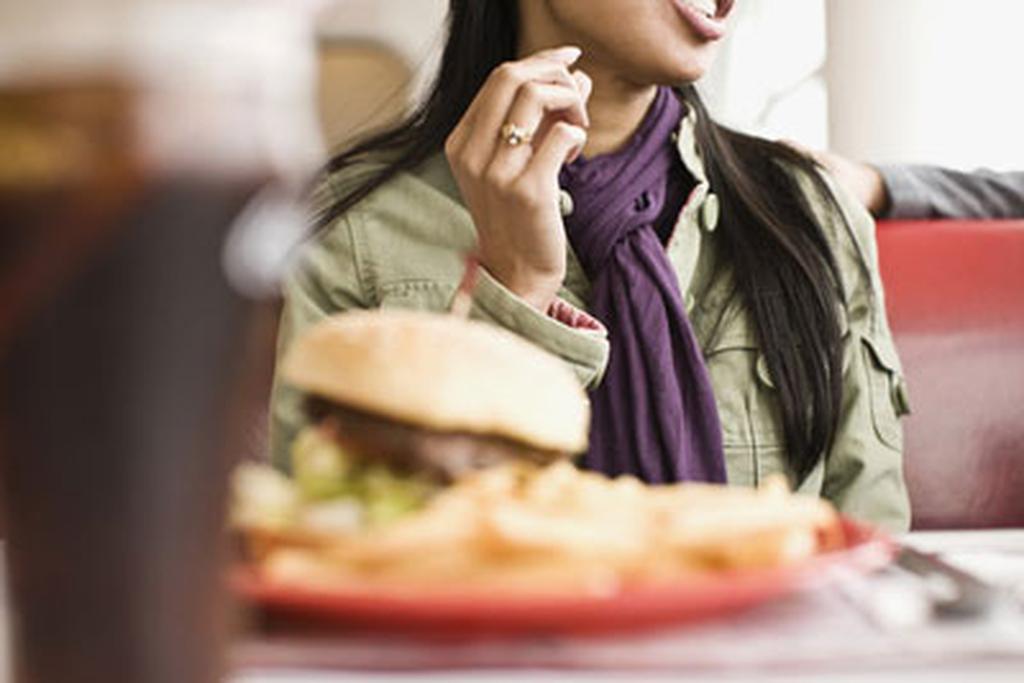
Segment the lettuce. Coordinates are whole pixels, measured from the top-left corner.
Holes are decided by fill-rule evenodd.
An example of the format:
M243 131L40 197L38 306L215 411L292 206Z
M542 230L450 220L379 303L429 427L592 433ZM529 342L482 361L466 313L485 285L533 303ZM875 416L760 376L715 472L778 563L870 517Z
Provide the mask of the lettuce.
M337 443L317 427L307 427L300 432L292 446L292 463L294 480L300 494L307 501L326 500L346 495L351 492L349 478L352 468L352 460Z
M363 524L370 526L388 523L420 508L439 486L416 476L399 476L382 464L358 463L332 438L316 427L307 427L297 437L292 448L293 475L296 488L302 500L308 505L348 499L361 505Z
M359 484L366 513L367 522L371 525L386 524L420 508L436 489L436 485L414 477L398 477L382 466L372 466L360 473Z

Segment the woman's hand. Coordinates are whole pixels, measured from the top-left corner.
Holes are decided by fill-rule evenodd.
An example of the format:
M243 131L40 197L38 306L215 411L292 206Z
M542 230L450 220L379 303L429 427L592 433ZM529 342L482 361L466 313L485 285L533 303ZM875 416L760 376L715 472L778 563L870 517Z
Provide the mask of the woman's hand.
M888 211L891 202L884 179L880 172L872 165L851 160L829 151L809 149L795 142L786 140L785 144L812 158L829 172L837 182L862 204L874 217L879 217Z
M565 277L566 238L560 212L558 177L561 167L582 152L589 123L586 106L591 90L591 80L580 71L570 72L569 67L580 58L580 49L572 47L541 52L520 61L506 63L494 70L445 144L445 152L478 231L480 264L508 289L542 311L548 309ZM502 131L509 124L526 133L526 140L510 140Z

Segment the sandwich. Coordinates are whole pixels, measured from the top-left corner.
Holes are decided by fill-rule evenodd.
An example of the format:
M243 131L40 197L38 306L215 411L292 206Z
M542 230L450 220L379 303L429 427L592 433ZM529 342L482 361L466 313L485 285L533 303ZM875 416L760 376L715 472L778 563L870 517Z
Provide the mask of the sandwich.
M308 423L291 444L290 482L263 468L245 468L237 474L235 511L245 526L293 525L296 509L305 511L304 527L336 533L383 525L423 507L429 500L467 474L487 468L515 463L546 466L586 450L590 402L566 363L502 328L453 316L409 311L358 311L331 316L300 335L286 353L281 370L283 381L303 394Z

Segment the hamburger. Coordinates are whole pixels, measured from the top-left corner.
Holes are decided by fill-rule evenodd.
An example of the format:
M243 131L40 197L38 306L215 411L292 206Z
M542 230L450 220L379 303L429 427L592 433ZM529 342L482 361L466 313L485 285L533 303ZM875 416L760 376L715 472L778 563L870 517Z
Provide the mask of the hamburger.
M280 523L285 524L289 509L300 508L316 518L303 520L304 527L336 532L385 524L423 507L432 497L470 472L510 463L550 464L586 450L590 403L573 373L564 362L502 328L453 316L409 311L360 311L331 316L308 330L287 350L281 369L282 380L302 393L309 425L298 434L291 447L291 483L271 482L269 472L254 470L240 475L251 479L236 488L263 492L251 507L260 511L264 528L269 510L281 510Z

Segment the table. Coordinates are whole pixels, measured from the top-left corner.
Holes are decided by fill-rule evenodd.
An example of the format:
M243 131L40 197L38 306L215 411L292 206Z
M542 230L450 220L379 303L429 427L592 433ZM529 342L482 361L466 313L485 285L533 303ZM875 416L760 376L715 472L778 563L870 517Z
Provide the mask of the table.
M504 683L586 681L597 683L623 683L646 679L701 681L734 681L852 683L898 679L903 683L998 683L1024 680L1024 530L912 533L906 540L1006 589L1008 597L1002 608L984 619L959 622L895 623L867 614L845 588L817 588L727 619L661 632L596 639L560 638L485 641L472 644L424 644L377 636L340 640L256 635L241 640L231 654L236 667L228 683L318 683L415 680L419 683L456 683L486 679ZM8 661L5 598L0 594L0 681L6 680L4 664ZM900 577L881 574L859 590L880 591Z
M1024 530L991 531L921 532L909 534L905 540L1004 588L1008 597L1002 607L983 619L940 622L898 619L882 610L864 610L863 598L868 595L896 595L891 591L909 579L892 570L855 585L820 587L727 619L655 633L595 639L559 638L478 641L470 644L424 643L380 636L321 637L258 636L241 641L233 654L237 667L230 683L325 683L329 681L469 681L473 680L626 682L645 678L696 681L805 681L842 682L891 680L987 683L1024 680Z

